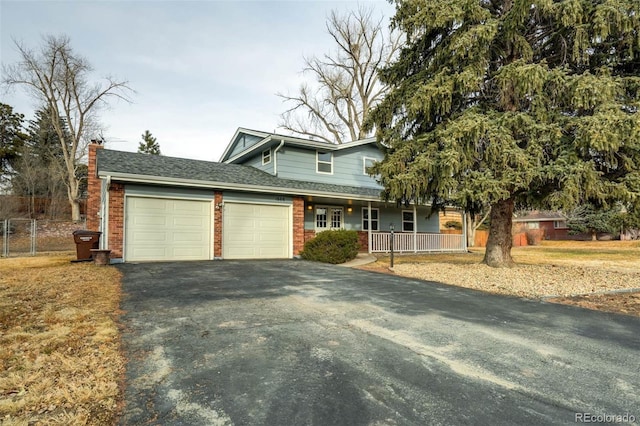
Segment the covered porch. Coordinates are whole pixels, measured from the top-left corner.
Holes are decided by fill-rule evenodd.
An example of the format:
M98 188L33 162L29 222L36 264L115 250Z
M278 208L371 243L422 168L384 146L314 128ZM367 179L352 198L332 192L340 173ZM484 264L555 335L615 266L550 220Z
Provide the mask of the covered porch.
M439 229L439 221L438 214L431 214L430 206L398 206L393 203L386 203L379 200L350 198L346 199L305 197L305 212L304 223L305 241L314 237L316 233L330 229L344 229L358 231L361 252L376 253L390 252L392 248L391 237L393 228L393 251L400 253L457 252L466 252L466 235L440 234Z

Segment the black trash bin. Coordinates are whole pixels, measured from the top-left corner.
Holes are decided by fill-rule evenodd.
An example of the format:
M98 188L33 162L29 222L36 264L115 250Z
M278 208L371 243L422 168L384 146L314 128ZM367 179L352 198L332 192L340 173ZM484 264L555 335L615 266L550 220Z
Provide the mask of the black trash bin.
M98 249L100 240L101 232L85 230L77 230L73 232L74 241L76 245L77 257L77 262L86 261L92 261L92 254L91 249Z

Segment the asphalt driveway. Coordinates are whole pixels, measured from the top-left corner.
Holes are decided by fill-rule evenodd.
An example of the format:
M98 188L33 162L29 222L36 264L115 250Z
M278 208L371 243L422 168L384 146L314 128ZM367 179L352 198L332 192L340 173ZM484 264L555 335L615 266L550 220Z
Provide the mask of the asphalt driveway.
M123 274L123 341L128 361L122 424L221 425L312 425L565 424L587 419L622 423L640 419L640 319L482 293L439 284L302 261L230 261L130 264L120 265Z

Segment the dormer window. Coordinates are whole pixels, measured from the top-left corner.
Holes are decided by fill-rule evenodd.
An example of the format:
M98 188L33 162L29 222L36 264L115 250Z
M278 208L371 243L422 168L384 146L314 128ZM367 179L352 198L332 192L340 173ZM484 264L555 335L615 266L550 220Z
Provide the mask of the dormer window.
M270 163L271 161L271 150L270 148L262 152L262 165L266 165Z
M330 152L323 152L317 151L316 171L319 173L332 174L333 170L333 154Z

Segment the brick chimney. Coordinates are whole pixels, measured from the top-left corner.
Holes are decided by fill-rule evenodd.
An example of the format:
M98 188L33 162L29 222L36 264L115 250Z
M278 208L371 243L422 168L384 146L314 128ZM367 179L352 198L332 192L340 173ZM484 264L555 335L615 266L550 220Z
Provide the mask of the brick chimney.
M97 149L103 149L102 141L92 139L89 145L88 160L88 192L86 220L86 226L88 230L97 231L99 230L100 219L99 216L101 196L101 182L97 175L98 171L97 164Z

